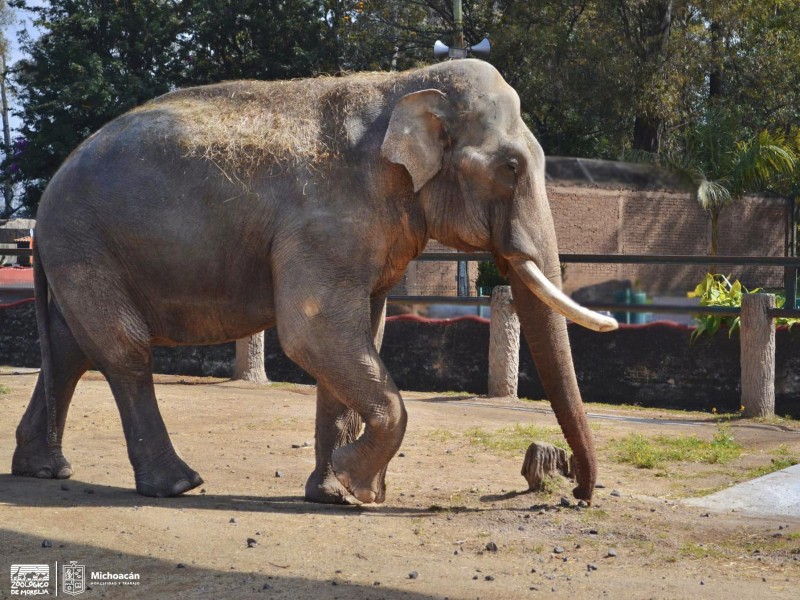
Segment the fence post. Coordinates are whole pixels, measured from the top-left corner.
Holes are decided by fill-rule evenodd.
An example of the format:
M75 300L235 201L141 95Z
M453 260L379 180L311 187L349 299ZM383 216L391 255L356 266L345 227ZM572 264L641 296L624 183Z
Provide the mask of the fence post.
M265 370L264 361L264 331L236 341L235 371L233 379L238 380L243 380L255 383L269 383Z
M489 356L488 392L490 397L517 397L519 369L520 326L514 305L510 286L496 286L493 290L491 300L491 310Z
M775 328L773 319L768 316L767 311L775 307L775 296L771 294L744 294L742 298L740 327L741 377L742 403L745 417L758 417L775 416Z

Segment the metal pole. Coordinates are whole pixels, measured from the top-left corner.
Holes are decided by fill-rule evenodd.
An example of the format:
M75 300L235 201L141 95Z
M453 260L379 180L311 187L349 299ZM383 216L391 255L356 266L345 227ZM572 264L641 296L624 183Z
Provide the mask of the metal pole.
M462 4L461 0L454 0L453 4L454 24L455 28L454 33L454 48L464 49L465 45L463 27L463 23Z
M796 266L786 266L784 272L784 290L786 299L784 308L793 309L797 308L797 277L798 271ZM797 218L796 201L794 197L788 198L789 222L788 242L787 255L793 257L797 255Z

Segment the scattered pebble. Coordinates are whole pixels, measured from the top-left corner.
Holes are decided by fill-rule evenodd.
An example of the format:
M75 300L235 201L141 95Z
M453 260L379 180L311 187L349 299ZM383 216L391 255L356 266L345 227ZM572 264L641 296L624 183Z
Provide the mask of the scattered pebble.
M556 554L560 554L564 553L565 549L564 548L560 546L556 546L555 548L554 546L553 552Z
M380 581L374 581L372 585L375 586L379 586L381 585Z
M487 575L483 578L487 581L494 581L495 577L492 575Z
M498 547L495 542L491 541L491 542L487 543L485 547L486 550L492 552L496 552L498 551Z
M454 555L459 555L460 553L460 552L457 548L454 552Z
M258 542L253 538L247 538L246 542L248 548L252 548L258 544Z
M408 574L408 578L411 579L417 579L419 575L417 571L412 571Z
M594 529L590 529L588 533L590 534L588 535L598 535L598 530Z
M401 452L398 455L398 457L402 458L406 456L405 453Z
M275 472L275 476L276 478L280 478L284 476L283 475L282 471L279 470Z
M52 542L49 540L43 540L41 544L41 547L44 548L51 548L52 546Z
M610 496L615 497L621 497L621 493L617 490L613 490L610 492Z
M205 488L201 488L200 493L201 494L206 494L206 490Z
M232 517L231 519L230 517L229 523L233 524L237 523L236 519Z
M607 557L616 557L617 555L617 551L615 548L611 548L608 550Z
M594 487L597 489L604 489L606 486L604 484L600 483L596 483Z
M185 569L186 567L187 566L183 563L178 563L176 566L176 568L181 569Z
M571 504L569 499L566 497L561 497L560 502L560 506L563 507L570 507Z
M590 571L595 571L599 568L595 565L596 564L591 563L587 564L587 570Z
M269 583L265 583L262 587L261 590L268 590L272 589L272 587Z
M579 500L578 504L576 505L580 508L586 508L590 505L584 500Z

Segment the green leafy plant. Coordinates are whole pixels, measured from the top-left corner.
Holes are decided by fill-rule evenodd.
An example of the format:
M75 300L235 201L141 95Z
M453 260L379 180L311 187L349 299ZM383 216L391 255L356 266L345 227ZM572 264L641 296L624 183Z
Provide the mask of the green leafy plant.
M638 468L651 469L664 466L669 463L684 462L692 462L714 464L725 464L739 457L743 447L735 441L728 424L718 424L718 429L710 441L702 440L696 436L670 436L660 435L653 437L646 437L638 433L631 434L622 439L611 443L612 457L616 462L630 464Z
M481 289L483 295L491 295L491 290L498 285L509 285L509 280L501 275L496 265L493 261L483 261L478 263L478 276L475 283L476 287Z
M686 295L690 298L700 298L700 306L709 307L741 307L743 295L760 292L761 288L748 290L741 284L739 280L731 281L731 276L708 273L695 289ZM740 327L740 317L707 314L694 316L698 324L689 341L693 344L704 332L710 336L715 335L723 325L727 325L729 337ZM775 320L777 326L787 326L791 329L800 319L780 317ZM776 308L782 308L785 304L785 296L776 293Z
M720 274L714 274L708 273L695 289L686 295L690 298L700 298L700 306L707 307L740 307L743 293L756 293L760 288L749 291L737 280L731 282L730 278ZM698 324L690 339L692 344L705 332L711 337L725 324L728 328L729 337L739 328L740 317L723 316L711 314L694 316Z

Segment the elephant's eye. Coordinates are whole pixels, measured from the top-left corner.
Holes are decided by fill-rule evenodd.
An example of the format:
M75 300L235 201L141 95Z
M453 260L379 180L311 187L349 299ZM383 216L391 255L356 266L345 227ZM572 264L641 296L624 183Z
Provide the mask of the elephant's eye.
M515 175L518 171L519 165L519 161L513 158L508 161L508 167Z

